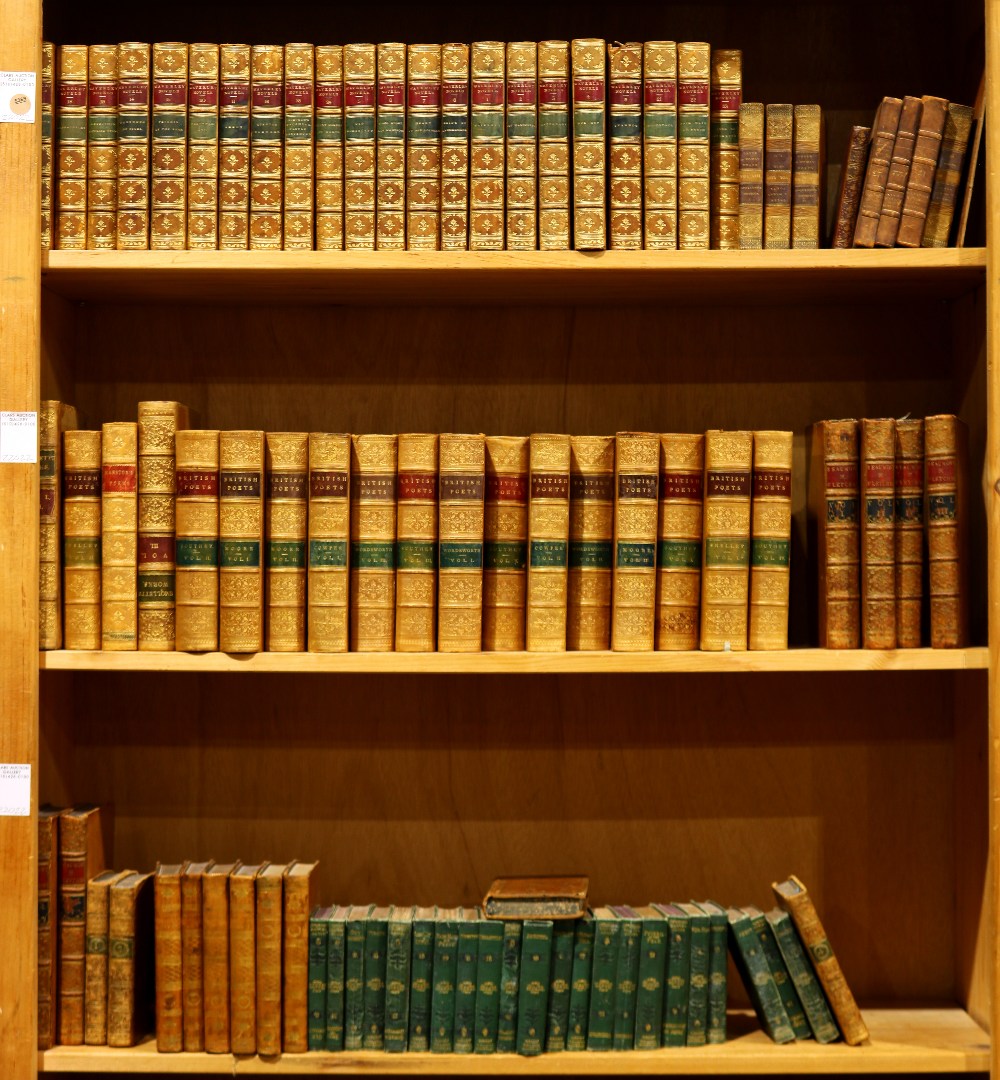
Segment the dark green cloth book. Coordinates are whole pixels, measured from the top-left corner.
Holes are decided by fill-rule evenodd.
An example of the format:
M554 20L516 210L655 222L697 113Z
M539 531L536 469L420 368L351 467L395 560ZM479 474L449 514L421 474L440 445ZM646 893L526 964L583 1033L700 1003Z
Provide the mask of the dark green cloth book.
M701 1046L707 1044L709 968L711 924L710 919L697 905L690 903L676 904L689 916L690 948L690 970L686 1046Z
M451 1053L454 1048L455 992L457 962L459 921L462 917L462 908L439 909L435 922L433 960L431 1013L430 1051L437 1053Z
M712 1044L724 1043L727 1038L727 988L728 954L727 942L728 934L728 921L726 910L712 901L704 901L696 904L710 919L710 940L707 1043Z
M569 1024L565 1048L571 1051L581 1051L586 1049L589 1016L592 962L593 957L594 927L593 916L588 912L575 923L569 1009Z
M765 916L770 926L800 1000L808 1022L815 1038L820 1043L830 1043L840 1038L840 1033L809 959L790 915L776 907Z
M523 922L518 1001L517 1036L516 1048L519 1055L534 1056L544 1053L550 976L553 928L553 920L538 920L530 919Z
M390 1052L404 1052L407 1047L413 915L413 907L392 907L388 921L387 932L385 989L385 1051Z
M412 1051L428 1051L430 1047L430 1036L434 939L436 907L417 907L413 915L413 941L411 955L408 1048Z
M474 1048L477 983L478 950L481 916L478 908L465 907L463 911L463 917L458 928L458 946L455 989L454 1053L472 1053Z
M546 1052L557 1052L565 1050L569 1018L570 991L572 975L574 936L576 920L561 919L553 922L552 951L552 961L550 975L548 1013L546 1024Z
M626 905L618 905L611 908L621 923L615 990L615 1016L612 1046L614 1050L629 1050L634 1048L640 946L642 921L635 909Z
M309 930L307 1005L308 1012L307 1044L309 1050L321 1050L325 1048L326 1028L326 993L328 930L328 920L333 908L315 908L310 916Z
M730 952L763 1028L776 1043L794 1042L795 1036L775 983L762 945L749 916L738 908L730 908L728 912Z
M504 921L504 931L497 1040L496 1051L514 1053L516 1047L519 977L522 929L522 923L518 920Z
M363 1048L367 1050L384 1050L386 964L388 923L390 907L382 906L374 909L367 920L365 935L365 958L364 1023Z
M690 939L688 915L675 904L653 904L667 919L668 937L667 965L663 1025L663 1046L668 1047L681 1047L686 1045L690 963Z
M638 982L636 1000L635 1049L656 1049L662 1046L663 1022L668 934L667 920L661 912L651 905L635 909L642 920L639 953Z
M497 1033L499 1013L504 933L504 922L492 919L483 919L479 925L478 956L477 960L474 1053L495 1053L497 1046Z
M621 924L609 907L593 909L594 925L594 937L589 1016L587 1039L587 1049L595 1051L612 1051L615 1016L615 993Z
M344 1050L359 1050L363 1048L365 999L365 943L367 919L375 909L375 904L352 907L348 918L346 932L344 1032Z
M773 932L762 911L754 906L743 907L744 912L751 918L754 930L761 942L773 978L793 1031L797 1040L812 1039L812 1032L807 1020L798 994L777 944Z
M331 1051L344 1050L345 999L346 923L351 907L342 905L332 911L328 926L326 1003L326 1050Z

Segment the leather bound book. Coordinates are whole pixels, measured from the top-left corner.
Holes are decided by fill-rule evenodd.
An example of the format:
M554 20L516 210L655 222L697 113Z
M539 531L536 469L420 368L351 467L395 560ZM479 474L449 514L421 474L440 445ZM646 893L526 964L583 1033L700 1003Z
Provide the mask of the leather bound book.
M506 182L505 189L507 250L538 250L537 211L538 169L538 105L537 46L535 42L508 42L506 57Z
M921 642L924 546L923 495L924 471L924 424L922 419L902 419L895 423L895 549L897 646L901 648L920 648Z
M114 250L116 245L117 145L117 46L106 45L90 45L88 52L87 151L87 249Z
M655 41L643 43L643 96L644 106L643 129L644 182L644 247L648 249L673 249L677 247L677 47L674 41Z
M863 419L861 423L860 469L861 473L861 569L862 577L861 600L862 645L866 648L891 649L897 646L896 621L895 525L895 422L891 419Z
M85 982L84 1001L84 1042L88 1045L105 1045L107 1041L108 971L109 945L109 898L111 886L135 871L121 871L107 870L90 879L87 886Z
M473 42L471 49L470 179L469 184L469 250L502 250L504 246L504 180L505 158L504 150L505 106L505 44L497 41Z
M407 115L407 45L400 43L379 43L376 52L377 78L376 119L376 249L381 250L403 250L406 246L406 223L408 204L408 192L406 171L407 141L407 125L419 125L419 113Z
M348 558L350 535L350 476L351 438L349 434L311 433L309 437L309 467L307 621L309 652L346 652L348 648L349 602L349 579Z
M245 44L221 44L220 51L219 199L219 249L224 250L243 250L248 247L249 233L251 48Z
M961 178L973 117L973 109L969 106L949 102L925 226L921 242L922 247L943 247L948 245L956 202L958 185Z
M220 436L220 506L219 645L222 652L253 653L264 649L262 552L264 536L264 433L260 431L221 431Z
M610 648L614 515L614 482L615 436L570 436L570 505L567 642L568 650L606 650Z
M609 232L611 249L642 249L642 65L643 47L641 42L608 45L609 93L609 184L610 212Z
M65 428L76 428L76 413L74 408L53 400L42 400L38 417L39 459L39 649L61 649L63 640L62 625L62 588L61 557L62 539L60 486L63 468L63 433Z
M183 1024L183 1050L190 1051L204 1051L204 971L203 900L202 885L205 873L214 865L212 861L188 864L181 880L181 921Z
M844 162L841 170L833 237L831 243L831 248L846 249L852 246L870 144L871 127L856 125L851 128L848 139Z
M109 902L108 1025L108 1047L132 1047L152 1029L154 1019L153 924L153 902L152 873L131 873L116 882L110 889Z
M284 149L284 201L283 246L285 250L311 250L314 246L313 197L314 193L314 108L315 70L314 46L308 43L291 43L284 46L284 62L285 74L283 100L284 104L283 127Z
M484 651L523 651L525 643L526 567L527 561L529 440L524 436L487 436L485 442L486 489L484 513L484 555L482 645Z
M282 96L284 57L281 45L255 45L251 49L250 179L249 249L280 249L282 245L283 211Z
M790 914L806 949L846 1042L850 1045L858 1045L868 1040L868 1031L828 939L808 890L796 876L792 875L786 882L772 884L772 890L781 908Z
M85 249L87 241L87 192L88 49L87 45L59 45L58 50L57 97L57 169L55 246L59 249Z
M234 1054L255 1054L258 1047L256 990L257 982L256 881L263 865L240 865L229 878L230 891L229 924L231 1049Z
M177 649L187 651L213 651L218 648L219 602L219 446L220 434L218 430L193 429L178 431L175 437L175 596L175 640Z
M162 250L184 250L186 237L187 116L188 72L188 44L179 42L154 43L152 53L153 72L150 209L150 248Z
M570 501L570 439L568 435L533 434L530 439L529 547L527 581L526 649L530 651L566 652L567 585Z
M960 248L965 246L966 232L979 159L985 118L985 94L986 80L984 71L981 77L973 109L971 139L969 147L969 158L965 174L961 206L956 227L954 245Z
M266 639L268 652L300 652L306 649L306 568L308 467L309 433L268 433L266 437L267 498L266 511L267 551L267 598Z
M823 1044L833 1042L840 1038L840 1034L807 954L790 915L786 911L776 908L764 914L802 1005L808 1023L817 1042Z
M63 600L64 648L73 650L101 648L101 560L102 510L101 481L102 433L98 431L73 431L63 433L62 505L63 525Z
M482 903L483 915L489 919L522 919L529 918L567 920L581 918L587 909L589 878L582 876L525 876L496 878L485 893Z
M442 139L442 46L435 44L409 45L407 62L406 135L406 248L413 250L439 250L441 245ZM379 137L381 147L381 125Z
M203 986L204 1016L204 1050L210 1053L230 1053L230 973L229 896L230 876L242 864L238 862L214 865L205 872L202 882Z
M352 440L350 520L351 524L350 569L350 647L352 651L393 652L394 636L397 440L396 435L353 435Z
M710 111L709 106L710 59L711 51L709 44L701 42L678 43L678 248L707 249L710 244L709 211L710 207L709 188L710 157L709 148Z
M58 974L59 916L60 898L58 889L59 873L59 819L63 809L46 804L38 809L38 924L37 955L38 971L37 1026L39 1050L51 1049L56 1043L58 1012Z
M768 104L765 109L764 204L764 249L789 249L791 240L792 168L793 131L793 106L789 104Z
M658 526L656 625L656 649L666 651L698 649L701 588L704 468L704 434L662 434L660 438L660 476Z
M137 646L137 424L131 422L105 423L102 428L102 586L102 649L112 651L135 651Z
M853 247L874 247L883 199L891 163L902 106L902 99L886 96L879 106L874 120L872 142L855 228Z
M948 112L948 102L942 98L931 96L924 96L919 126L913 151L910 173L901 212L896 242L900 247L920 247L923 236Z
M582 38L571 42L573 120L573 241L575 250L602 250L607 246L606 233L605 84L605 40Z
M315 52L315 242L316 250L341 250L344 245L344 111L343 45L317 45Z
M485 472L485 437L481 434L441 434L439 445L439 549L438 650L452 652L479 652L482 646L483 556Z
M708 992L710 968L711 918L694 903L679 903L672 905L687 915L690 940L690 971L685 1046L703 1045L707 1044L708 1010Z
M118 169L116 241L118 250L142 250L149 248L150 168L150 98L151 52L149 43L125 42L118 45Z
M796 248L819 249L820 243L824 165L824 127L820 105L795 105L794 109L791 247Z
M159 864L153 877L156 1035L157 1052L180 1052L183 1048L183 1015L184 1011L182 966L183 962L181 881L187 864Z
M920 98L906 96L903 100L876 233L875 246L890 247L895 245L906 188L908 183L914 148L922 112L922 102Z
M282 919L284 896L284 878L289 868L288 864L269 863L255 877L256 895L255 921L256 941L256 1052L263 1056L272 1056L281 1053L282 1001Z
M441 250L466 250L468 246L469 166L469 78L470 72L469 45L461 43L446 43L441 46L442 91L441 122Z
M214 250L218 246L219 103L219 83L220 53L218 43L192 43L189 48L188 104L187 123L187 249Z
M41 86L40 102L41 106L41 223L41 241L43 250L49 250L53 247L54 233L53 226L54 222L52 199L52 170L54 155L54 139L53 93L55 60L55 46L53 42L42 41Z
M553 40L538 42L538 77L539 119L538 172L539 245L540 250L567 250L570 246L570 188L569 42Z
M749 633L749 649L754 650L787 649L792 511L792 450L793 436L791 431L754 431L754 438Z
M656 551L660 438L657 434L638 432L618 432L616 436L614 554L611 649L615 651L646 651L654 648L656 582Z
M306 1052L308 1048L308 929L309 915L315 906L316 877L315 873L318 863L295 862L284 876L282 1005L283 1021L283 1037L282 1050L285 1054Z
M967 527L968 428L955 415L934 415L924 419L925 463L925 510L928 544L930 613L930 645L935 648L964 647L968 642L968 575Z
M751 523L751 474L753 450L753 433L748 431L729 431L709 430L705 436L704 550L702 578L701 649L715 651L744 651L748 644L748 605Z
M399 434L398 440L395 650L403 652L433 652L436 644L435 619L437 602L438 456L438 434Z
M344 46L344 110L345 114L344 173L344 247L349 250L374 250L376 234L375 224L376 210L376 47L371 44L349 44Z
M760 103L742 103L739 112L739 247L744 250L759 250L763 248L764 195L764 105Z
M711 193L711 245L714 249L739 249L739 113L742 97L742 52L737 49L717 49L712 51L710 139Z

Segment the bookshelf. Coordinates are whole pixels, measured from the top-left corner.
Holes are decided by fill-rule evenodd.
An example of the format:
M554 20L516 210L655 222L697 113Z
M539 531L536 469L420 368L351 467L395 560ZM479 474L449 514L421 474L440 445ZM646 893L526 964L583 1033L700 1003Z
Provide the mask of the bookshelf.
M1000 1072L1000 1055L986 1034L998 1024L995 823L1000 508L990 486L1000 466L995 247L978 226L967 250L633 254L37 253L38 127L0 125L0 311L0 409L33 410L40 395L77 402L83 424L133 417L138 399L179 398L208 426L363 431L702 430L709 426L791 427L796 433L792 651L773 654L253 657L37 652L37 476L32 466L0 465L0 761L33 764L33 797L60 802L114 799L117 863L139 865L197 855L251 859L319 856L323 898L472 902L495 873L589 870L595 899L614 901L696 895L769 906L768 884L794 870L809 883L873 1031L871 1047L773 1046L744 1014L734 1013L729 1044L678 1053L502 1057L291 1055L278 1060L76 1047L35 1054L35 818L0 818L0 1077L29 1080L38 1072L105 1075L372 1072L664 1073L753 1075ZM985 477L973 530L974 646L957 651L827 652L810 648L804 567L804 425L821 417L951 411L970 422L974 475ZM380 5L377 24L362 9L344 13L344 40L373 40L388 26L403 40L565 36L576 28L643 39L666 35L742 46L747 60L747 99L821 102L833 164L848 130L887 92L933 92L971 102L986 41L994 70L1000 4L962 0L944 18L932 3L865 5L865 35L852 0L744 5L731 1L607 13L601 4L538 3L525 13L482 9L458 17L452 5ZM303 41L329 38L329 7L302 0L284 8L177 1L169 34L185 40L284 40L287 21ZM157 15L115 4L95 9L46 0L45 35L60 41L159 39ZM0 70L37 69L42 16L40 0L5 0L0 10ZM989 81L989 110L1000 116L1000 81ZM990 238L1000 221L991 191Z

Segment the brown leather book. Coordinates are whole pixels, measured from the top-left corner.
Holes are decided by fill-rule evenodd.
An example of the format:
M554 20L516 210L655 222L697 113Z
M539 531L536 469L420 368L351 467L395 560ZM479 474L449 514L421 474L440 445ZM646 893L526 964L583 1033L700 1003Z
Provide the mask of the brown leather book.
M282 932L283 880L289 865L270 863L256 877L256 1008L257 1054L264 1056L273 1056L281 1053Z
M262 864L240 866L230 877L229 933L230 937L230 983L231 1049L234 1054L255 1054L258 1044L256 1025L257 1014L256 999L257 974L256 935L256 880L262 868Z
M897 648L919 648L921 644L921 627L924 536L923 519L924 441L924 423L922 419L902 419L895 422L895 539Z
M283 1053L305 1053L308 1048L308 1007L309 915L314 907L317 877L315 873L318 863L295 862L284 877L283 976Z
M159 864L153 881L154 903L156 1039L158 1052L180 1052L183 1048L182 944L182 924L181 880L187 864Z
M831 248L846 249L852 246L870 144L871 127L856 125L851 128L841 175L837 201L837 211Z
M229 894L230 876L242 864L238 862L215 865L205 873L202 882L203 984L204 1018L204 1050L210 1053L228 1053L230 1049L229 948Z
M90 1045L106 1045L107 1039L109 913L109 899L111 886L136 871L130 870L117 872L109 869L88 881L87 891L85 989L85 1044Z
M495 879L487 890L482 903L483 913L488 919L576 919L586 913L589 885L589 878L582 876L549 877L544 875L521 877L503 877Z
M790 248L791 228L793 119L793 106L789 104L767 104L765 112L764 234L764 249L786 249Z
M861 543L862 599L861 618L863 647L873 649L895 649L897 642L896 629L895 538L895 496L894 475L895 453L895 421L891 419L863 419L861 423Z
M979 87L973 110L971 141L968 166L965 173L965 183L955 238L955 246L960 248L965 246L965 237L981 144L984 122L985 98L985 73L984 71Z
M152 873L130 873L111 887L109 898L108 1023L108 1046L127 1047L135 1045L151 1028L153 1020L153 904Z
M59 899L58 891L59 819L63 809L43 804L38 814L38 1050L46 1050L55 1045L57 1028L58 1007L57 1002Z
M954 103L949 103L941 147L921 247L947 247L954 214L958 185L960 181L973 117L972 107Z
M942 98L931 96L924 96L920 123L913 152L913 157L896 240L898 246L911 247L921 246L938 162L942 145L945 124L948 114L948 102Z
M203 959L202 884L205 873L214 865L210 859L206 862L189 863L181 880L182 983L183 1013L183 1046L185 1051L204 1051L204 966Z
M907 95L903 101L876 232L875 245L881 247L891 247L895 244L905 193L909 178L915 144L923 108L921 99Z
M954 415L934 415L924 419L925 465L925 513L928 545L930 608L930 643L933 648L963 648L968 643L968 583L966 486L968 473L968 430L964 422Z
M873 126L874 134L861 197L852 246L869 248L874 246L886 184L888 177L902 105L901 98L885 97L878 108Z

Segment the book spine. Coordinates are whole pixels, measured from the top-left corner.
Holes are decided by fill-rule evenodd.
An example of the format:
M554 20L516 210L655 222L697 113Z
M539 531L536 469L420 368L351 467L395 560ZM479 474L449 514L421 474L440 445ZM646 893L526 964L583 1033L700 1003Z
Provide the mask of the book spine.
M733 49L715 49L711 55L710 146L711 220L711 248L734 250L739 248L739 215L740 201L739 178L739 112L742 100L742 51Z
M282 915L284 899L283 877L272 875L259 875L256 879L255 909L256 923L256 984L255 988L256 1008L256 1053L265 1056L280 1054L281 1048L282 990ZM324 996L324 1023L326 1014Z
M283 89L284 59L282 46L277 45L252 45L251 53L249 246L251 250L273 250L282 248L283 234Z
M413 945L411 967L408 1037L408 1050L428 1052L430 1045L431 1011L435 922L431 919L415 918L413 928Z
M219 131L219 45L210 43L192 43L189 48L188 110L187 119L187 248L194 250L213 250L218 248Z
M543 250L568 250L570 246L570 194L569 45L568 41L543 41L538 43L537 55L538 75L538 220L539 248Z
M287 1053L302 1053L308 1049L308 926L311 907L311 879L307 876L286 876L283 891L282 952L282 1052Z
M348 646L349 611L348 594L349 579L348 558L350 535L350 476L351 436L346 434L311 433L309 437L309 470L307 610L308 646L310 652L347 652Z
M779 949L770 925L762 912L752 915L752 924L759 939L779 996L787 1014L792 1030L797 1040L810 1039L812 1034L805 1015L800 997Z
M965 646L968 640L968 609L969 605L965 518L966 514L967 428L956 416L940 415L925 418L925 490L929 573L930 643L933 648L953 648Z
M567 920L560 920L553 923L548 999L544 1046L546 1053L565 1051L569 1019L570 994L574 953L574 922Z
M615 979L615 1010L612 1043L613 1050L633 1050L636 1024L636 1003L638 983L639 957L642 924L640 919L622 918L619 934L619 948Z
M153 44L153 80L150 215L150 248L162 250L184 250L186 243L187 112L188 75L189 65L187 44L171 42Z
M406 211L406 248L413 250L439 250L441 245L442 157L442 49L440 45L409 45L408 54L408 68L406 134L406 170L405 189Z
M52 194L53 183L54 135L53 95L55 62L55 46L52 42L42 41L41 91L41 163L40 167L41 181L40 221L42 250L49 250L53 247L54 233L54 224Z
M364 1025L365 942L366 920L358 918L348 921L346 931L344 1016L344 1031L343 1050L361 1050L363 1045Z
M406 161L407 123L412 122L413 112L407 117L406 100L407 46L400 43L382 43L377 46L376 155L376 248L380 250L403 250L406 246L406 220L407 202Z
M478 1054L497 1052L497 1041L505 924L497 920L484 920L479 925L479 930L474 1027L474 1052Z
M469 194L469 250L502 250L504 246L504 166L505 48L503 42L485 41L472 43L471 51L470 181Z
M604 250L607 245L606 237L605 74L605 40L573 39L571 46L573 121L573 240L575 250Z
M664 918L643 917L641 928L635 1012L635 1050L652 1050L662 1047L662 1026L667 943L667 925Z
M284 95L283 136L284 142L283 181L284 185L283 248L287 250L310 250L314 248L314 171L315 127L314 122L315 58L313 45L306 43L291 43L284 47Z
M620 940L621 922L613 918L600 918L595 915L589 1018L587 1030L587 1051L608 1051L613 1049L613 1040L616 998L615 993L618 955Z
M58 649L62 644L62 621L60 553L61 543L61 502L59 490L63 455L63 404L54 400L42 400L38 415L39 449L39 648L43 650Z
M764 248L769 250L776 249L788 249L791 244L792 170L793 162L793 129L794 119L793 106L789 104L768 104L765 109L764 204Z
M266 437L267 496L266 515L267 549L267 571L266 594L267 603L266 632L267 650L273 652L303 652L306 644L306 560L309 465L309 437L307 433L269 433Z
M521 948L523 929L521 920L511 920L503 922L503 938L499 1003L495 1048L497 1053L511 1053L515 1052L518 1019Z
M438 436L434 434L401 434L398 439L395 650L407 652L429 652L435 650L436 572L438 509Z
M872 143L854 231L853 246L870 248L874 246L884 194L892 157L902 104L902 99L888 97L883 99L876 113Z
M533 434L530 439L529 551L527 577L527 602L526 651L566 651L567 584L570 487L570 436Z
M458 952L456 968L455 993L454 1053L472 1053L474 1047L477 989L478 950L480 929L485 920L479 920L477 911L477 918L473 920L466 919L459 923Z
M925 95L922 99L922 111L913 151L910 173L902 206L896 243L904 247L920 247L923 238L936 170L941 151L946 118L948 114L948 102L942 98Z
M58 1012L58 955L59 927L58 858L59 814L54 811L38 816L38 919L37 956L38 978L37 1014L38 1050L50 1050L56 1041ZM104 991L106 1004L106 937L105 933ZM99 1042L105 1042L106 1025ZM85 977L90 976L88 967Z
M861 610L862 644L864 648L891 649L896 647L895 502L894 474L895 470L895 424L893 420L866 420L861 420L861 499L863 510L861 521Z
M479 652L482 647L482 617L485 473L485 439L482 434L472 435L441 434L439 446L440 475L439 500L439 551L438 650L446 652Z
M729 928L733 939L731 949L735 964L742 977L745 987L764 1030L776 1043L788 1043L796 1039L764 952L749 916L742 914Z
M343 47L339 45L319 45L315 51L315 242L316 250L341 250L344 245L344 104Z
M207 874L203 880L203 899L202 916L204 953L203 958L204 1049L208 1053L228 1053L230 1049L230 1000L229 989L230 967L229 936L229 877L221 874Z
M754 458L753 473L749 630L749 649L754 650L788 649L788 635L792 501L792 431L756 431L753 435Z
M147 877L129 888L111 888L109 900L108 1022L108 1047L127 1047L135 1045L144 1026L146 1007L145 1001L146 991L143 968L143 952L151 943L151 929L140 915L141 889L149 882Z
M84 1043L88 1045L105 1045L107 1040L108 946L108 922L109 882L92 879L87 886L86 917L86 942L84 1004ZM41 990L42 967L39 963L39 977ZM42 855L40 851L40 868Z
M387 938L387 920L373 917L368 920L365 936L364 985L363 995L364 1009L364 1023L361 1047L366 1050L385 1050L385 989Z
M137 423L105 423L102 428L102 575L101 586L102 608L102 649L116 651L131 651L136 649L137 619Z
M642 114L643 103L642 76L643 47L641 43L608 45L609 95L609 140L610 248L641 250L643 231L642 198Z
M656 552L659 458L659 436L649 433L623 432L616 435L614 548L611 647L613 651L646 651L654 648L656 576Z
M545 1048L552 947L553 925L552 920L524 920L522 935L522 952L520 965L516 1048L518 1054L525 1056L536 1056L542 1054Z
M375 224L376 208L376 48L369 44L349 44L344 47L344 92L345 134L344 157L344 247L349 250L374 250L376 234Z
M814 1036L819 1043L828 1043L838 1040L840 1034L821 988L796 932L790 916L785 912L774 912L767 915L778 946Z
M570 436L570 485L567 624L567 648L571 650L607 650L610 646L614 516L614 476L615 438L610 436Z
M707 1044L725 1044L727 1037L727 1026L728 922L725 912L720 909L717 914L710 915L708 1009Z
M219 180L218 185L219 209L219 248L223 250L246 250L249 241L250 157L250 104L251 48L244 44L222 44L220 48Z
M935 174L926 223L921 241L922 247L944 247L948 245L958 188L960 181L972 123L973 111L969 106L949 103L944 128L940 153Z
M700 42L678 43L678 247L684 249L708 249L710 244L709 212L710 158L709 140L710 130L710 45Z
M707 1044L709 978L710 973L711 929L709 916L695 915L689 919L690 945L690 967L686 1046L702 1046Z
M486 490L484 513L484 562L482 644L484 651L522 651L525 643L526 572L527 560L529 439L523 437L509 436L487 436L485 444Z
M181 905L183 1049L189 1052L199 1052L204 1050L204 975L203 960L204 950L202 920L202 874L185 873L181 880Z
M158 873L153 877L154 893L156 1044L157 1052L180 1052L183 1048L182 945L181 910L181 873L169 875Z
M820 105L795 105L793 112L793 150L791 248L819 249L821 225L821 198L823 171L823 120Z
M58 49L57 110L57 134L56 247L60 249L85 249L87 242L87 210L88 46L60 45Z
M921 630L924 535L923 516L924 446L924 425L922 419L896 420L895 441L895 547L896 577L896 624L897 646L901 648L919 648L921 644Z
M875 247L891 247L895 245L905 193L908 183L914 148L922 112L922 99L906 95L901 109L875 237Z
M175 530L175 640L178 651L213 651L218 648L219 602L219 430L180 430L175 435Z
M704 553L702 579L701 650L742 651L747 649L749 568L750 560L752 433L743 431L708 431L705 437Z
M437 1053L451 1053L454 1047L455 998L458 944L458 923L453 917L439 917L435 925L430 1028L430 1051Z
M115 250L116 245L117 149L117 47L113 45L91 45L88 51L89 76L87 110L87 249Z
M329 912L319 907L311 914L309 924L308 1017L308 1029L307 1034L309 1051L321 1050L325 1049L326 1035L326 980L328 956L328 936L329 924L326 916Z
M397 440L395 435L353 435L352 442L350 518L351 523L350 574L350 647L352 651L393 651L394 635Z
M151 52L149 43L128 42L118 45L118 86L117 90L118 118L117 133L118 141L116 245L119 250L143 250L149 248L150 164L150 97Z
M741 250L761 250L763 246L764 214L764 104L743 102L739 110L739 246Z
M537 46L535 42L511 42L507 44L506 61L506 230L508 250L538 250L537 198L538 186L538 95Z
M441 250L466 250L468 246L469 212L469 99L469 46L461 43L445 43L441 49L442 81L441 149Z
M409 993L411 974L412 922L408 919L389 919L387 931L385 991L385 1022L384 1047L387 1052L406 1052L409 1015Z
M575 921L572 972L570 987L568 1027L566 1041L566 1051L581 1051L586 1049L590 1007L591 977L594 937L594 920L588 915Z
M644 182L644 247L648 249L675 249L677 245L677 47L674 41L653 41L644 43L643 81L644 122L643 131Z
M704 473L704 435L664 434L660 438L660 470L657 569L656 650L693 650L698 648L701 583Z
M668 1047L683 1047L687 1039L691 949L690 944L690 928L688 916L682 914L672 914L667 917L668 941L665 997L663 1019L663 1046Z
M262 551L264 535L264 433L260 431L222 431L220 437L219 527L219 648L225 652L248 653L261 651L263 647L263 602Z
M346 923L342 913L342 909L338 909L337 917L330 919L326 979L326 1033L325 1050L330 1051L344 1050L345 1006Z
M62 494L63 498L63 593L64 647L69 650L101 649L102 505L102 433L95 431L68 431L63 434Z
M846 249L852 246L866 168L871 132L870 127L856 125L851 128L844 161L841 173L834 230L831 247L838 249Z

